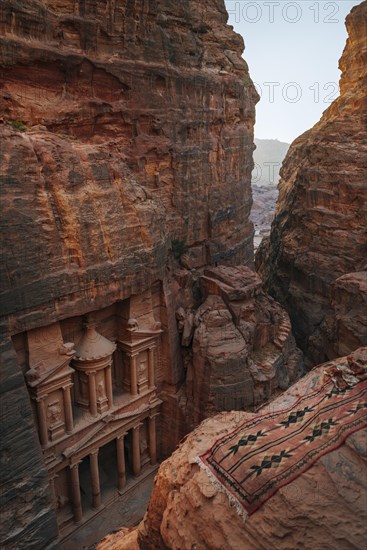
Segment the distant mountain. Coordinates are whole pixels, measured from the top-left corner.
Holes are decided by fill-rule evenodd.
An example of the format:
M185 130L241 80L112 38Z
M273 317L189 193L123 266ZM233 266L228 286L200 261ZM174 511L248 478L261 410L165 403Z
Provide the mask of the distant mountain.
M255 139L255 144L257 148L254 152L254 157L255 167L252 176L252 184L257 186L270 185L277 185L279 178L279 171L290 144L272 139Z

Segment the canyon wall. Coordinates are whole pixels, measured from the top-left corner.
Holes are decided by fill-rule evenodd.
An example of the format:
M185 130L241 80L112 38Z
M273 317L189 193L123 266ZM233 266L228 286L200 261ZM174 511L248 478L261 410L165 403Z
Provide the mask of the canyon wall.
M346 20L349 37L340 62L341 75L340 95L324 113L320 121L313 128L302 135L292 144L282 167L278 201L270 239L263 241L255 262L267 289L289 312L297 342L306 355L310 365L347 353L367 342L366 286L367 282L367 183L366 179L367 137L367 100L365 92L367 83L367 1L352 9Z
M34 0L24 3L5 0L1 10L1 77L2 129L1 164L4 202L3 233L7 250L2 277L4 288L3 305L6 321L16 314L11 332L52 319L136 293L163 276L170 237L201 253L198 264L252 262L252 225L250 221L254 107L258 98L241 55L244 41L226 25L227 15L222 1L213 1L203 7L197 2L126 2L42 2ZM18 131L20 121L28 131Z
M6 488L2 504L8 513L2 516L1 541L6 546L21 548L55 547L58 543L54 490L65 490L67 474L75 477L78 465L61 446L78 439L68 409L69 436L64 434L59 400L47 402L37 394L37 385L51 364L73 380L78 375L66 366L67 352L83 338L83 317L92 312L98 323L99 334L112 341L132 339L112 356L114 375L126 366L119 357L142 336L154 339L154 349L143 351L138 380L132 379L132 389L143 402L154 391L144 378L149 350L149 366L154 364L156 391L163 401L157 432L166 435L157 441L159 452L168 453L188 426L177 418L181 411L177 404L186 376L176 319L177 308L193 300L199 308L195 270L220 263L253 265L253 227L250 221L253 132L257 94L242 56L244 40L226 25L227 15L223 0L145 1L3 0L0 11L0 173L2 201L1 328L4 339L3 399L7 409L2 409L4 436L1 441L6 461ZM68 494L56 494L58 508L70 506ZM80 517L80 505L74 497L74 516ZM104 381L100 378L98 399L103 399ZM184 274L178 264L179 257L187 270ZM191 298L176 301L177 296L185 294ZM68 468L56 472L63 463Z

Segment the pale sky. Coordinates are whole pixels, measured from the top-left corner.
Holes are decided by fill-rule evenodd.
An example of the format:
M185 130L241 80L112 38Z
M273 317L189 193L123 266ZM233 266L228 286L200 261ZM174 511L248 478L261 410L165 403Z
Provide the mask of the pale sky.
M251 77L261 94L261 99L257 106L255 137L262 139L271 138L290 143L319 120L322 113L339 94L338 84L340 77L338 62L344 48L347 36L344 21L353 6L360 4L362 0L300 0L293 2L286 0L225 0L230 24L243 36L245 43L244 57L249 65Z

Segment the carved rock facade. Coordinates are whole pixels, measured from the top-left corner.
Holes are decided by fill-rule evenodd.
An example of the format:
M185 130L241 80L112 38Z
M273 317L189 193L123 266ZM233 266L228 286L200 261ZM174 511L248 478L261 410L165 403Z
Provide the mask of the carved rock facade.
M7 515L1 526L0 543L29 550L58 545L57 523L62 537L108 502L109 490L124 491L124 484L177 443L179 434L173 429L156 438L154 422L160 423L160 434L177 419L170 414L170 395L178 396L186 378L175 316L177 307L169 283L174 263L171 251L173 243L186 250L186 261L195 269L214 264L253 263L252 226L250 220L254 109L258 97L242 57L243 41L228 25L224 1L141 1L5 0L0 9L0 150L3 245L1 315L4 356L4 401L14 416L5 418L3 438L7 489L2 498ZM108 463L112 476L107 484L105 472Z
M160 353L161 331L160 324L154 318L151 294L147 291L139 301L131 299L90 315L72 318L14 336L13 340L19 362L24 370L45 465L49 476L52 501L57 514L60 536L65 537L74 530L76 525L89 518L119 492L123 494L124 488L157 462L157 447L156 424L161 402L157 396L156 380L161 374ZM75 346L70 340L77 341Z

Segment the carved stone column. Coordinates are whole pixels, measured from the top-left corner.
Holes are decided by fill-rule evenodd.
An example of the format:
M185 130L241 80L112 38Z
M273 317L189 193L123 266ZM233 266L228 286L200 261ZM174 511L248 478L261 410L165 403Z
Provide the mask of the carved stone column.
M111 407L113 406L113 396L112 375L112 368L110 364L106 369L105 372L106 391L108 402L108 406Z
M132 428L132 437L133 459L133 472L135 476L139 476L141 472L141 468L140 445L140 424Z
M149 348L148 353L148 388L150 389L154 388L155 384L155 375L154 354L154 348Z
M89 394L90 412L92 416L96 416L97 414L97 408L96 387L96 378L95 380L96 375L95 371L93 371L88 373L89 379Z
M71 386L64 386L63 389L64 408L65 414L65 422L66 432L70 434L73 430L73 418L72 407L71 390Z
M71 479L71 488L72 498L74 517L75 522L78 523L82 521L83 515L82 510L80 489L79 472L79 462L74 464L70 465Z
M124 435L120 436L116 438L117 461L118 477L118 491L122 491L126 485L126 470L125 461L124 440Z
M136 396L138 392L137 389L137 357L138 356L134 355L131 358L130 366L131 372L131 394L132 396Z
M152 465L156 464L157 460L156 434L156 415L151 415L148 420L149 426L149 449L150 461Z
M44 400L46 396L42 396L42 398L36 398L37 408L37 412L39 428L40 441L42 446L46 446L48 442L48 433L46 413L45 408L45 404Z
M90 455L90 468L92 487L92 504L93 508L98 509L101 505L100 481L99 477L98 454L98 450L91 452Z

